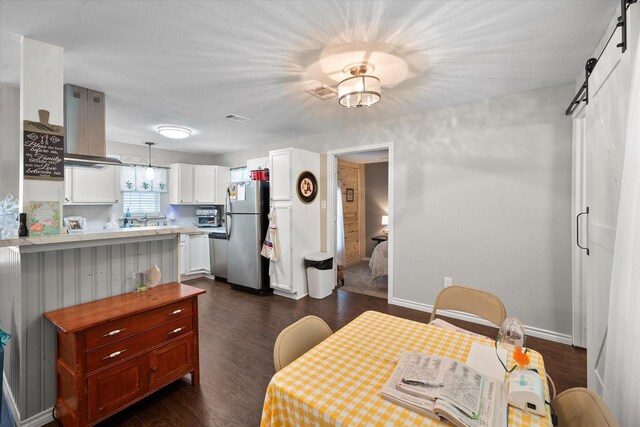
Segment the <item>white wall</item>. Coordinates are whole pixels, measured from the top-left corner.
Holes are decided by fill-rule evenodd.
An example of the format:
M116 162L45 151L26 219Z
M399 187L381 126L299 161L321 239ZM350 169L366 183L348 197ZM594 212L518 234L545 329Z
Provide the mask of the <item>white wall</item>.
M559 86L417 114L364 126L352 127L216 157L215 163L230 166L242 165L245 159L266 156L269 150L280 147L293 146L323 153L330 149L389 142L393 142L395 155L394 202L394 298L418 304L432 304L442 285L443 276L452 276L455 282L491 291L504 301L509 314L520 318L528 325L566 335L571 335L571 266L570 245L571 123L563 113L573 95L573 84Z
M88 227L102 227L109 219L110 215L114 214L118 218L123 216L123 207L120 196L118 203L113 205L87 206L64 206L65 216L82 216L87 218ZM213 156L193 154L176 151L152 148L151 157L153 166L167 166L172 163L205 164L213 164ZM107 141L107 154L116 155L125 163L148 164L148 147L142 143L138 145ZM196 206L170 206L169 201L169 193L162 193L160 199L161 214L166 215L172 210L176 213L176 224L192 224L194 219Z
M0 85L0 198L4 198L7 194L11 193L17 199L19 195L20 161L19 163L20 143L20 91L18 87Z

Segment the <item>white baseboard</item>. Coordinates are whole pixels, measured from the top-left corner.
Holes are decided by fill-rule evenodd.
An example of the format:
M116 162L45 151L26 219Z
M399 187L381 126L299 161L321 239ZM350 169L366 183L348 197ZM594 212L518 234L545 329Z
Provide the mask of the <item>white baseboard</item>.
M569 345L573 344L572 336L570 335L526 325L525 326L527 335L563 344ZM496 326L491 323L474 315L448 310L439 310L438 312L445 316L478 324L490 326ZM392 297L387 301L391 304L422 311L430 312L434 309L432 305L419 303L399 298Z
M15 425L19 422L20 418L18 408L11 390L7 379L5 374L3 371L3 379L2 377L3 386L2 390L12 419Z
M29 418L21 421L19 411L13 395L5 375L3 371L3 391L14 425L21 427L40 427L54 421L52 414L52 408L49 408L44 411Z

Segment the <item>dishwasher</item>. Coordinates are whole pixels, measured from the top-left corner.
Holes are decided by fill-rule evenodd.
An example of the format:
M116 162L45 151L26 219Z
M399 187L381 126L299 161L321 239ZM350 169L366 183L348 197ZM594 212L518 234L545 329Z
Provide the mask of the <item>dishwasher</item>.
M227 281L227 236L225 232L220 233L209 233L210 263L211 274L215 277L216 280Z

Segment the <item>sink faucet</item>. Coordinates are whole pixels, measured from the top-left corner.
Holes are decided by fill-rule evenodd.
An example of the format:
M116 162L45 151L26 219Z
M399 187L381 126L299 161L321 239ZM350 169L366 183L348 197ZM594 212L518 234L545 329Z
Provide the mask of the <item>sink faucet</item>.
M148 225L148 218L146 212L143 219L144 223L144 226L147 227Z

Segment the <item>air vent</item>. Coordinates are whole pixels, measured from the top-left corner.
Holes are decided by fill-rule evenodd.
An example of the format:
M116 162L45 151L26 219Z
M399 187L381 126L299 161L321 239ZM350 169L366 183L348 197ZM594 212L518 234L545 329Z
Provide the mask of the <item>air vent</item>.
M245 117L233 114L227 114L229 115L225 115L224 118L232 121L239 122L244 122L250 120L250 119Z
M337 92L331 88L325 85L321 85L312 89L306 90L307 93L320 99L323 100L329 99L335 96L337 96Z

